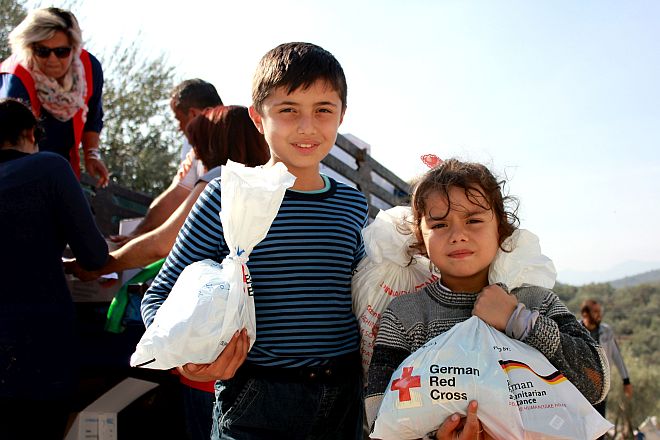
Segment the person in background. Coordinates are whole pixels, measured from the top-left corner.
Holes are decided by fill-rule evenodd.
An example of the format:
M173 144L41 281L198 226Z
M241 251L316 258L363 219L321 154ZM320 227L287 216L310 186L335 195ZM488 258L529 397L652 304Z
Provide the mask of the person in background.
M81 171L79 149L82 144L85 167L89 175L98 178L98 186L107 186L109 179L108 171L101 158L99 148L101 130L103 126L102 94L103 88L103 74L101 64L94 56L82 48L82 34L77 20L71 12L54 7L32 10L27 16L8 36L13 54L0 65L0 98L10 97L19 99L31 106L46 133L39 146L41 151L50 151L61 155L69 161L75 174L79 180Z
M619 372L623 380L623 387L624 393L627 398L631 398L633 394L633 387L630 381L629 375L616 341L613 329L610 325L602 322L603 309L600 303L594 299L587 299L582 302L581 309L582 325L588 330L594 340L602 346L605 352L610 365L615 365ZM593 407L604 417L606 412L606 398Z
M62 255L67 243L82 267L92 271L101 267L107 260L108 248L95 222L84 194L68 162L59 155L51 152L38 152L39 131L36 118L27 106L15 99L0 99L0 244L0 359L0 439L38 438L43 439L61 439L71 410L71 398L76 390L78 359L74 305L66 283L62 263Z
M130 241L121 248L111 253L107 262L101 269L91 272L83 270L74 260L65 263L66 270L84 280L95 279L104 274L131 268L144 266L166 256L174 244L176 237L188 214L209 181L220 176L221 166L231 160L252 167L265 164L270 158L269 149L262 134L257 130L251 120L246 107L238 106L218 106L206 110L193 118L187 125L186 134L196 155L210 171L202 176L191 193L181 205L161 226ZM213 404L215 399L214 392L214 380L202 382L190 380L181 375L186 424L190 440L209 440L211 433Z
M364 254L361 232L368 221L368 206L365 197L358 190L319 173L320 162L332 150L346 107L346 80L340 64L328 51L310 43L287 43L270 50L262 59L254 75L250 116L268 143L271 157L265 168L281 163L297 178L292 188L288 189L267 235L253 250L248 263L252 279L258 337L248 354L249 341L246 330L238 331L216 360L209 364L186 364L178 368L182 375L197 381L217 380L212 439L357 439L362 437L362 377L357 323L352 311L351 276ZM184 267L207 258L221 262L229 252L218 213L222 208L222 186L219 178L209 183L188 217L160 272L143 298L142 315L146 325L150 326L159 308L166 299Z
M196 156L186 137L182 149L182 155L183 159L171 184L168 188L153 200L144 218L130 234L123 236L117 235L109 238L120 247L124 245L130 240L155 229L164 223L175 212L191 193L198 181L207 170L204 165ZM223 105L222 101L213 85L200 79L188 79L175 86L171 93L170 106L179 125L179 130L184 134L187 123L205 110L214 107Z

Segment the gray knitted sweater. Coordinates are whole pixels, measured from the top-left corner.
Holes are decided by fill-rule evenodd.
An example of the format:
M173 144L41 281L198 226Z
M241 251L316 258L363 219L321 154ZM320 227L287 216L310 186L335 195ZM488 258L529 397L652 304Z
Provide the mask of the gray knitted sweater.
M417 292L395 298L380 318L380 325L368 374L368 383L366 393L367 421L372 425L386 389L392 375L404 359L432 338L445 332L455 325L470 318L477 294L450 292L437 282ZM527 285L513 290L512 294L531 311L538 311L539 315L533 327L521 341L539 350L592 404L601 401L606 395L609 388L609 368L602 351L586 330L552 291L541 287Z

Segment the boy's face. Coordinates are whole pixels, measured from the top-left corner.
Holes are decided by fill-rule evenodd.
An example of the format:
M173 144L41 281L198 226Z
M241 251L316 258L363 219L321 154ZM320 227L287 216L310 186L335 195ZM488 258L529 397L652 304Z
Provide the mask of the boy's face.
M433 220L443 216L447 211L447 202L439 192L430 193L426 201L426 211L420 225L423 241L429 257L441 274L441 282L453 291L478 292L488 284L488 271L499 247L498 221L492 210L485 210L467 198L464 189L453 187L448 190L451 209L447 216L440 220ZM484 200L476 200L481 204L487 205ZM470 196L479 197L474 193Z
M323 81L319 80L306 89L298 88L288 95L285 88L274 89L264 101L260 113L254 107L250 107L250 115L259 131L264 135L271 152L270 165L281 161L299 179L307 177L318 176L320 162L328 154L336 139L338 129L343 119L344 112L342 102L337 92Z

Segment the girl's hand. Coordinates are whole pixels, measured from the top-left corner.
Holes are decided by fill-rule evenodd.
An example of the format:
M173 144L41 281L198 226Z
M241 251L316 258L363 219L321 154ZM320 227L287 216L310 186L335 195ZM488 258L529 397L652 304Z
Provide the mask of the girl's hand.
M177 368L180 374L189 379L195 381L206 382L214 380L226 380L232 378L238 369L246 359L250 344L246 328L239 332L237 331L230 341L215 361L209 364L197 364L189 363Z
M517 298L513 295L508 294L503 288L498 285L494 284L485 287L478 295L472 311L472 316L477 316L485 322L500 331L504 332L506 328L509 319L518 304Z
M467 417L463 418L458 414L453 414L445 420L436 433L436 440L484 440L488 437L486 437L480 422L477 416L477 401L471 401L468 406L467 411Z

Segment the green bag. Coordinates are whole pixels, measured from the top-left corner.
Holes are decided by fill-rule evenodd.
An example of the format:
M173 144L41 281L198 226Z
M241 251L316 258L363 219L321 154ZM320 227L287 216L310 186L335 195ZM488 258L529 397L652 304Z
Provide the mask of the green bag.
M109 307L107 314L107 319L105 325L105 330L112 333L121 333L125 330L124 323L125 313L130 300L128 290L130 284L142 283L154 278L158 274L165 260L164 258L145 267L139 272L125 283L119 290L113 299Z

